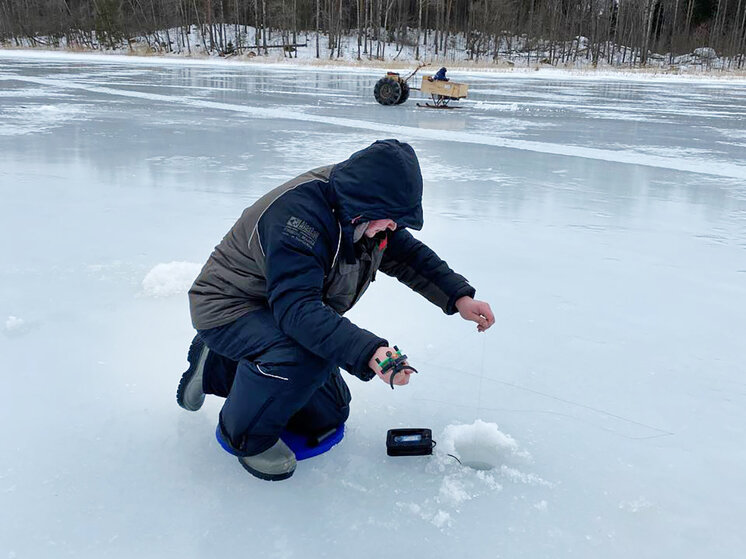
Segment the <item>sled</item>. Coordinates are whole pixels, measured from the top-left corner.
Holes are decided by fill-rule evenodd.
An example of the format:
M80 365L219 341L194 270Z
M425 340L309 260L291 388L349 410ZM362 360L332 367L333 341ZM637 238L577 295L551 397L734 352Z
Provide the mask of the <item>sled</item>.
M447 109L459 108L448 105L450 101L458 100L466 97L468 93L468 84L449 81L433 80L431 76L425 74L422 78L420 90L424 94L429 94L433 101L432 105L429 101L423 104L417 103L418 107L426 108Z
M444 109L459 109L463 107L457 106L451 106L446 103L448 102L441 102L439 105L437 102L433 104L427 102L423 104L421 103L417 103L416 106L421 108Z

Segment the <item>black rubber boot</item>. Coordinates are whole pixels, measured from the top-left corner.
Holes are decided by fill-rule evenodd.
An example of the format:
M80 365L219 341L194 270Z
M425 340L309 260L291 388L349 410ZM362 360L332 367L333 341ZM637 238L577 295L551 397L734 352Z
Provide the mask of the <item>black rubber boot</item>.
M291 449L280 439L269 449L257 455L245 457L239 457L238 459L242 466L250 473L256 477L264 480L273 481L277 481L286 479L292 476L296 468L297 463L295 455Z
M198 411L204 403L205 395L203 388L203 378L205 363L210 350L197 334L192 342L188 354L189 368L182 375L177 391L177 403L183 408L189 411Z

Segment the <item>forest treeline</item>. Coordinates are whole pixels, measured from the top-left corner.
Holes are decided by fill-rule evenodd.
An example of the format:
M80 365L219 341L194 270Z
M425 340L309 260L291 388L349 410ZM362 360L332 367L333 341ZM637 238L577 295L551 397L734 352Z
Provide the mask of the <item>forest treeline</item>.
M300 43L315 52L316 57L342 57L343 45L359 58L385 58L386 49L410 47L415 57L447 57L449 50L459 49L467 60L494 59L514 53L555 65L572 61L580 55L595 63L646 65L656 53L664 53L671 63L676 56L694 52L727 60L730 67L746 67L746 0L29 0L0 0L0 41L20 46L29 44L99 49L118 48L144 38L151 50L230 53L250 50L262 52L281 47L290 52ZM189 37L195 28L199 30L199 42ZM312 33L310 44L306 43L303 34Z

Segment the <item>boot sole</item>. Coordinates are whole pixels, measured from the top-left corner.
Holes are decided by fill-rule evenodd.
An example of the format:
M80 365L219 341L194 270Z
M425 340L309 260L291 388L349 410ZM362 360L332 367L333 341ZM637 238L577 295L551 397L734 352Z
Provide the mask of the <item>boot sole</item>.
M288 472L277 474L268 474L254 469L249 466L239 459L239 462L243 468L254 476L260 479L267 481L279 481L287 479L291 477L294 473L295 469Z
M188 361L190 365L186 372L184 372L180 380L177 390L176 398L179 406L189 411L197 411L201 408L204 398L199 406L193 408L189 407L185 403L184 398L187 387L196 374L200 366L204 367L204 362L201 362L201 354L205 346L204 342L200 343L192 342L189 349L188 356Z

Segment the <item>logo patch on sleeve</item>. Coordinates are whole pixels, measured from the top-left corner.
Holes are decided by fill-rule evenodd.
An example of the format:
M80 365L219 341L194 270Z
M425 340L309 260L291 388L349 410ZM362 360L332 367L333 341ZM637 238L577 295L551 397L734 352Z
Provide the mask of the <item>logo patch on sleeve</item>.
M283 234L296 240L311 250L319 237L319 232L302 219L295 217L290 217L283 229Z

